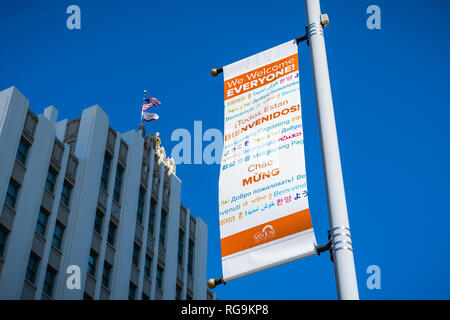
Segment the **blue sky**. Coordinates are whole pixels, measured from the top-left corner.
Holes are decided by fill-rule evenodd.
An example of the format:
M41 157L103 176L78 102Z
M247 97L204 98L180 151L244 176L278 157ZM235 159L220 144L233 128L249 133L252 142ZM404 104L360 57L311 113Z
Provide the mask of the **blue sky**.
M361 299L450 299L448 232L450 223L450 206L448 202L450 149L449 139L450 63L448 57L450 33L450 1L369 0L341 1L321 0L322 11L328 13L332 22L325 30L328 58L360 295ZM160 132L163 144L169 152L177 142L170 141L171 133L178 128L186 128L193 134L194 120L202 121L203 131L212 128L223 129L223 77L212 78L208 71L303 35L306 19L303 1L139 1L47 0L37 1L4 1L0 1L0 90L15 85L29 98L31 109L38 114L51 103L60 110L60 119L78 117L84 108L98 103L109 115L112 127L122 132L139 127L141 91L146 89L163 103L156 111L161 118L147 125L147 130ZM219 299L336 299L333 265L326 254L304 259L233 281L216 289ZM299 47L300 74L309 198L312 218L319 245L327 241L328 219L309 48L303 42ZM182 180L182 200L193 215L202 217L209 226L208 275L215 278L221 275L220 248L217 205L219 165L178 165L177 174ZM81 30L68 30L66 9L71 3L81 7ZM381 8L381 30L368 30L366 8L373 3ZM368 265L378 265L381 269L381 290L368 290L366 285Z

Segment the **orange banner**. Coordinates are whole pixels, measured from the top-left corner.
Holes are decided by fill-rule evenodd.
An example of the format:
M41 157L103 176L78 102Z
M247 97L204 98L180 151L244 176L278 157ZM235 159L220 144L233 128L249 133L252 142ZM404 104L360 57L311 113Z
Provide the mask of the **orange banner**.
M297 43L294 39L277 46L230 64L223 67L224 83L224 142L219 182L219 213L223 279L227 281L311 255L316 253L316 241L311 220L309 208L304 151L298 49Z
M221 243L222 257L223 257L269 242L294 234L311 229L312 225L309 209L306 209L257 226L221 239Z
M224 90L225 100L232 98L270 83L281 77L293 72L298 71L298 55L295 54L259 68L243 74L225 81L224 84Z

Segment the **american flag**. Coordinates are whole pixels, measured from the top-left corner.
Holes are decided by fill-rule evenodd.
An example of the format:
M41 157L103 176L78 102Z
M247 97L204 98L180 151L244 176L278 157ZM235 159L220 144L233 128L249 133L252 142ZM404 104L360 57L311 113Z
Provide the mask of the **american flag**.
M142 111L145 111L153 106L157 106L157 105L161 104L159 100L155 98L144 98L144 104L142 106Z
M148 109L152 107L152 105L150 104L143 104L142 107L142 111L146 111Z
M144 98L144 102L147 104L151 105L152 106L156 106L160 104L161 104L159 100L155 98L151 97L153 98Z

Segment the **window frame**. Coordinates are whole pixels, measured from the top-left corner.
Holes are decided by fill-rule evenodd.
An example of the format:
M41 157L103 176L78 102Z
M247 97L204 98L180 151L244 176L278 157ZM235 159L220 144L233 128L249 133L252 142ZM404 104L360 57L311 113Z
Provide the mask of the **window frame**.
M139 268L139 256L140 258L141 247L135 243L134 243L133 247L132 260L132 264L137 268Z
M120 163L117 166L115 180L113 191L113 200L120 204L121 194L123 182L123 177L125 170Z
M166 243L167 224L168 212L163 208L162 208L161 212L160 227L159 238L159 242L164 248Z
M141 225L143 222L143 218L145 203L145 199L146 193L145 189L141 186L139 190L138 202L137 213L137 223L138 221Z
M157 207L157 201L153 198L155 197L151 197L149 214L148 231L150 234L154 235L155 224Z
M94 231L101 235L102 230L103 226L104 218L105 215L98 209L97 208L96 213L94 219Z
M111 220L108 227L107 239L107 243L114 247L116 238L117 227L118 229L117 224L116 226ZM113 232L109 232L112 230L113 230Z
M65 228L65 226L59 222L57 221L55 225L54 231L52 239L52 245L56 248L60 250L61 250L62 246L63 239ZM56 231L58 227L60 231L61 229L60 236L56 236ZM55 240L56 238L56 242L55 244Z
M181 300L182 293L182 289L177 283L176 286L176 291L175 300Z
M17 203L17 199L19 194L20 188L21 187L19 183L12 178L11 178L8 185L6 194L4 202L8 204L11 208L15 209ZM13 190L13 193L10 192L10 186Z
M51 193L52 194L54 194L58 172L51 166L49 166L45 183L45 189ZM50 177L51 179L48 178Z
M107 262L105 260L104 264L102 276L101 283L105 288L109 289L110 285L111 275L113 266ZM106 274L105 271L105 270L107 270Z
M144 276L151 278L152 263L153 261L152 257L150 255L146 254L145 256L144 267Z
M51 297L52 296L56 278L57 271L52 268L49 266L47 266L46 272L43 285L43 289L42 289L44 293ZM48 276L50 273L50 280L49 282ZM48 289L49 287L49 292L47 291Z
M30 144L25 138L21 137L17 151L16 156L16 160L17 160L25 166L26 166L26 162L28 157L29 150L31 146L31 142ZM21 146L23 146L23 151L21 150Z
M179 231L178 248L178 254L177 258L178 264L182 266L183 264L184 254L184 250L185 244L184 246L185 238L185 233L184 231L180 229Z
M135 285L130 281L129 287L128 300L136 300L136 296L137 286Z
M40 207L36 224L35 231L44 237L46 233L49 219L50 213L45 210L44 208ZM43 222L40 220L41 216L43 216L45 217L45 221ZM43 230L38 230L41 229Z
M108 152L105 152L102 170L101 181L101 187L106 191L107 191L111 169L112 157Z
M99 255L95 251L91 249L90 252L88 260L88 264L87 273L95 277L97 266L97 260ZM91 261L91 256L92 258L92 264Z
M70 205L71 195L73 187L70 183L65 180L62 188L60 202L64 204L65 206L69 208Z
M35 284L36 278L36 276L38 272L40 260L41 260L39 256L33 252L31 252L29 256L25 277L25 279L26 279L32 283ZM33 261L34 261L33 265L34 269L30 268L30 262Z
M6 248L9 235L10 231L9 231L5 228L1 226L0 227L0 258L3 258L6 251Z
M156 283L155 283L157 288L162 290L163 286L163 280L164 270L158 263L157 268L156 277L155 279Z
M93 300L93 296L92 298L87 292L84 292L83 295L83 300Z
M193 239L189 239L188 248L188 259L187 270L188 274L193 275L194 263L194 249L195 245L194 241L191 240Z

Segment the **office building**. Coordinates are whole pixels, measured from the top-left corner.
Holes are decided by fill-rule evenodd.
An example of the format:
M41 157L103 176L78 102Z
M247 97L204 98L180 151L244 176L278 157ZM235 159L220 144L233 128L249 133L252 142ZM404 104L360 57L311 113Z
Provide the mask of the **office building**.
M57 121L58 111L53 105L48 107L38 116L28 108L29 101L16 87L0 91L0 299L215 299L214 294L206 290L207 226L202 219L193 217L188 209L181 204L181 180L176 176L174 161L166 156L158 133L146 135L143 128L121 133L110 127L108 115L97 105L84 109L78 119Z

